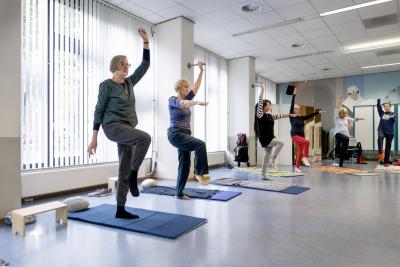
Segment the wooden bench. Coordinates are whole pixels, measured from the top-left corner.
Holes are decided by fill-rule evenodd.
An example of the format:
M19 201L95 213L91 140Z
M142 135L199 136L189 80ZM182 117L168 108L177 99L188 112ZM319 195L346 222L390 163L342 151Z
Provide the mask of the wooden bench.
M111 189L114 194L115 191L117 186L118 178L119 177L111 177L109 178L108 179L108 189Z
M12 218L12 234L18 234L21 236L25 236L25 217L30 215L34 215L45 212L53 210L57 211L56 212L56 222L61 222L67 224L67 207L64 203L57 201L47 203L25 208L18 209L11 212Z

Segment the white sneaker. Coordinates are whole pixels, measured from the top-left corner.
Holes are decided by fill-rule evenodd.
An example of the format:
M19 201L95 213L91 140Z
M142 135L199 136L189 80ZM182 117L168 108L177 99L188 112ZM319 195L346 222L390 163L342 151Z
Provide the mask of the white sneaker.
M295 167L294 172L298 173L302 173L302 172L299 168Z
M310 163L307 157L303 157L302 160L303 164L307 167L310 167Z

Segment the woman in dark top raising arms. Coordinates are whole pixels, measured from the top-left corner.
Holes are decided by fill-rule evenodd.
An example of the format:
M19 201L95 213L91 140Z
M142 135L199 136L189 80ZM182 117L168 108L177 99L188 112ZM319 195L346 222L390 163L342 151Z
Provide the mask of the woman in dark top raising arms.
M299 168L302 161L305 166L309 167L310 165L308 158L310 141L307 138L306 140L304 131L305 121L310 119L314 117L315 115L320 114L324 112L323 110L312 113L305 116L300 116L300 106L294 104L297 90L295 87L292 97L292 100L290 110L290 114L291 132L292 141L298 145L297 149L296 158L296 163L295 172L302 172Z
M270 160L271 167L276 168L276 160L278 156L284 145L283 141L275 137L274 132L274 121L278 119L284 118L288 118L290 114L271 114L271 101L263 99L264 92L264 88L263 84L260 84L261 90L256 108L255 128L256 134L264 150L265 150L263 163L262 168L262 173L265 177L267 165Z
M200 71L199 75L194 85L192 90L189 91L189 84L187 80L182 79L177 81L175 86L176 96L171 96L169 100L170 128L168 128L168 139L171 144L178 149L178 160L179 160L176 191L176 197L180 199L189 199L191 198L183 194L183 189L184 189L189 175L191 162L190 157L191 151L195 151L195 176L201 185L206 185L209 181L205 178L208 177L208 165L207 152L205 142L192 136L191 135L190 120L191 114L190 107L196 105L207 106L209 102L195 101L193 99L200 87L204 69L204 63L199 60L198 64Z

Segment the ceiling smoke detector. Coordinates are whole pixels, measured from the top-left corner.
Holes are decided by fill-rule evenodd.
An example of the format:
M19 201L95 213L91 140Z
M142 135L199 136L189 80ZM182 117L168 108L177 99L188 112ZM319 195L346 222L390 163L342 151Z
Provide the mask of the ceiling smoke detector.
M263 8L257 3L249 3L251 4L244 5L241 9L241 11L247 14L255 13L260 11Z
M306 44L302 43L295 43L289 46L292 48L301 48L306 47Z

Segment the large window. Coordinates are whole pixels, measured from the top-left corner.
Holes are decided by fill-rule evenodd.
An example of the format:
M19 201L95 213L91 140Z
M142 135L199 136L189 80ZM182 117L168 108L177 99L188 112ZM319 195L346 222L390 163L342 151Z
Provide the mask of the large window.
M201 106L194 106L194 136L203 140L206 142L208 152L225 151L227 147L227 65L227 61L223 58L202 49L203 48L195 47L195 62L200 59L206 62L206 69L200 90L195 100L209 101L209 105L205 108ZM194 73L195 80L199 74L199 70L196 66Z
M150 35L150 25L143 23L131 16L95 0L65 0L59 1L23 0L22 47L22 94L23 98L22 117L22 169L46 168L115 161L117 160L116 144L107 140L101 130L98 139L99 144L96 156L88 161L86 147L91 139L94 109L97 101L99 83L111 77L109 70L109 63L112 56L120 54L126 55L132 66L131 73L140 64L142 57L142 41L136 30L142 25ZM144 78L135 87L136 107L139 119L138 128L147 132L153 136L154 129L153 94L153 71L152 65Z

